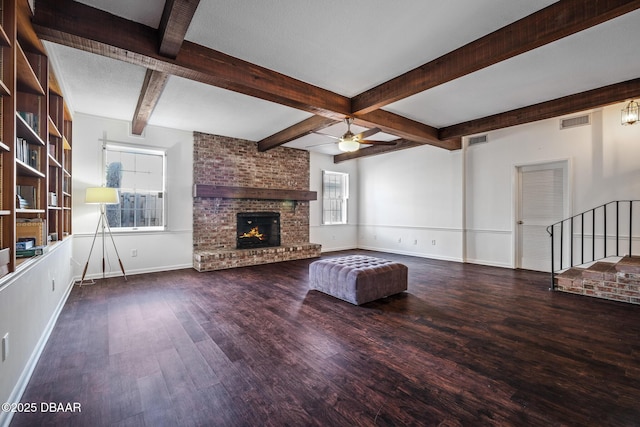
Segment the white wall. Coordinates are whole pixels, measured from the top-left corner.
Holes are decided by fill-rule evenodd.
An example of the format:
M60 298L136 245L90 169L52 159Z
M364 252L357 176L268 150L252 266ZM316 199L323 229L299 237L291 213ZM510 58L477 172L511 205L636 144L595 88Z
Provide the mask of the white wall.
M0 337L8 336L8 354L6 360L0 362L0 402L19 402L24 390L62 307L73 285L70 262L73 236L58 243L46 254L25 262L17 272L4 277L0 281ZM12 413L0 411L0 426L8 425Z
M359 190L358 161L356 160L334 164L332 156L311 152L310 159L310 191L317 191L318 200L310 202L310 242L322 244L322 252L352 249L358 247L358 198ZM322 170L349 173L349 196L347 216L347 224L337 225L322 225Z
M132 274L192 267L192 193L193 133L154 126L147 126L142 137L130 135L130 122L79 114L73 117L73 218L72 229L74 236L73 263L75 277L81 276L91 245L99 217L98 206L84 204L84 194L87 187L103 185L102 144L105 137L111 143L117 142L133 144L145 147L165 149L167 153L167 230L155 232L114 232L114 239L126 272ZM101 277L102 241L99 236L90 260L87 277ZM107 237L107 275L121 275L118 261L111 242ZM132 256L132 249L137 250L137 257Z
M569 164L569 216L613 200L640 198L640 166L637 160L640 156L640 126L620 126L620 111L624 104L618 104L591 112L591 125L560 130L558 118L538 122L490 132L488 143L470 147L466 151L466 194L467 262L514 267L516 262L514 245L516 190L516 167L522 165L567 160Z
M359 248L369 249L449 260L462 260L462 228L463 224L462 209L463 204L462 189L462 151L446 151L429 145L387 154L360 159L360 208Z
M456 260L507 267L515 267L514 233L515 229L516 166L565 160L570 164L569 191L570 214L578 213L609 201L620 199L640 199L640 125L620 126L622 103L591 112L592 125L560 130L559 118L488 132L489 142L452 152L430 147L415 148L359 160L359 235L356 247L442 259Z

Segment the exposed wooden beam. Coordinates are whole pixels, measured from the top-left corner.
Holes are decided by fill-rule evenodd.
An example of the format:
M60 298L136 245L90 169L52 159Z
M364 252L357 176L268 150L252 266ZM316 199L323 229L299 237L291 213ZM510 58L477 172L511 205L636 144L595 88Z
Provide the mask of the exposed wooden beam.
M167 0L165 6L161 20L159 31L159 53L170 58L175 58L180 51L186 32L200 0ZM168 74L148 68L145 77L132 122L132 134L141 135L166 85Z
M355 116L354 123L365 127L378 127L383 131L420 144L427 144L450 150L461 149L461 138L447 138L447 140L440 139L438 133L438 129L423 124L396 114L381 110L377 110L368 113Z
M454 138L508 127L556 117L605 106L633 98L640 97L640 78L623 82L567 96L553 100L501 113L474 120L442 128L439 132L442 138Z
M336 120L319 116L313 116L305 120L268 137L258 142L258 150L263 152L276 147L303 136L323 129L337 122Z
M215 86L339 120L350 113L350 99L332 92L191 42L184 41L177 57L173 59L162 56L157 52L158 31L154 29L71 0L38 0L33 23L40 38L56 43L207 84Z
M166 85L169 76L165 73L149 69L148 68L145 77L132 122L132 133L136 135L141 135Z
M160 36L160 40L159 53L164 56L175 58L178 54L182 45L187 31L200 1L201 0L166 0L164 9L159 28Z
M457 49L406 73L358 95L352 99L352 113L356 114L367 113L399 100L463 76L586 29L634 10L640 7L640 0L603 0L595 1L573 0L561 0L541 10Z
M309 112L334 120L341 120L350 115L351 103L348 98L194 43L185 40L176 59L161 56L157 51L158 30L110 14L72 0L38 0L33 23L38 34L42 39L181 77L230 90ZM369 115L363 115L360 119L367 122L370 127L377 126L389 133L428 144L434 143L438 146L437 134L431 127L414 121L404 121L394 114L381 110Z
M392 152L424 145L416 142L403 139L395 140L396 145L392 146L377 145L363 148L354 152L338 154L334 156L334 163L338 163L349 160L380 154Z

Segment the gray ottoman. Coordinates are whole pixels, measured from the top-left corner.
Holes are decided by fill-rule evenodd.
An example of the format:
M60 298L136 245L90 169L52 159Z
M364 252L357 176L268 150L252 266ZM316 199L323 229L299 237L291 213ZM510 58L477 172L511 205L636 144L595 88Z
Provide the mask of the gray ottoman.
M363 304L387 296L403 292L407 289L408 267L402 264L374 257L357 255L319 260L309 264L309 278L310 288L320 291L356 305Z

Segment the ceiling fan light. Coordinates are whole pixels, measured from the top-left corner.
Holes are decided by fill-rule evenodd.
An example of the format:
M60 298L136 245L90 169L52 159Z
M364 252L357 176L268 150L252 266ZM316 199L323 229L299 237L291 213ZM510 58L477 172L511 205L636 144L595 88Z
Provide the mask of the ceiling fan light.
M624 108L623 108L621 112L622 116L621 121L622 125L631 125L636 123L640 120L639 113L639 104L633 100Z
M344 152L353 152L357 151L360 147L360 144L354 139L350 138L348 139L341 139L339 143L338 144L339 149Z

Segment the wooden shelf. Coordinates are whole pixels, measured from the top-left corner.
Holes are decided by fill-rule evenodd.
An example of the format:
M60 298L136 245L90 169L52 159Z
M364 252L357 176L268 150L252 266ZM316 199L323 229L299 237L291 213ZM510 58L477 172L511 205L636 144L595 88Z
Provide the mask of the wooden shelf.
M62 168L62 166L55 157L54 157L50 154L48 154L49 165L52 166L59 167L57 168Z
M11 43L9 38L4 30L4 29L0 24L0 46L9 47L11 46Z
M46 176L45 174L36 169L21 161L17 159L16 160L16 164L18 167L20 173L18 175L23 174L21 175L26 175L41 178L45 178Z
M20 208L16 209L16 213L29 214L37 214L43 213L47 212L43 209L18 209Z
M4 83L4 82L0 80L0 96L10 96L11 94L10 90L7 87Z
M7 178L0 187L7 209L0 209L0 247L8 248L11 255L4 271L10 274L22 270L36 258L17 258L15 243L21 231L18 226L23 219L38 219L42 221L42 231L48 235L57 234L61 240L72 234L71 207L71 168L72 116L65 102L63 94L44 45L34 30L32 9L33 1L21 0L9 0L3 2L0 8L0 47L7 63L5 67L13 67L13 71L5 73L0 81L0 100L4 99L4 107L0 114L5 141L0 143L0 175ZM31 208L14 208L18 186L30 186L39 199L22 206ZM51 193L58 194L57 202L46 198ZM48 206L50 201L60 206ZM70 192L63 194L63 188Z
M317 200L317 192L313 191L278 189L255 188L249 187L240 187L218 186L202 184L195 184L193 190L193 197L214 198L241 199L272 200L283 200L304 201Z
M48 117L48 130L50 135L60 138L62 138L62 135L58 129L58 128L51 118L52 117Z
M40 137L26 122L16 111L16 136L24 138L30 143L46 146L46 144Z
M31 93L36 95L45 96L46 94L20 45L16 43L17 57L17 88L21 91Z

